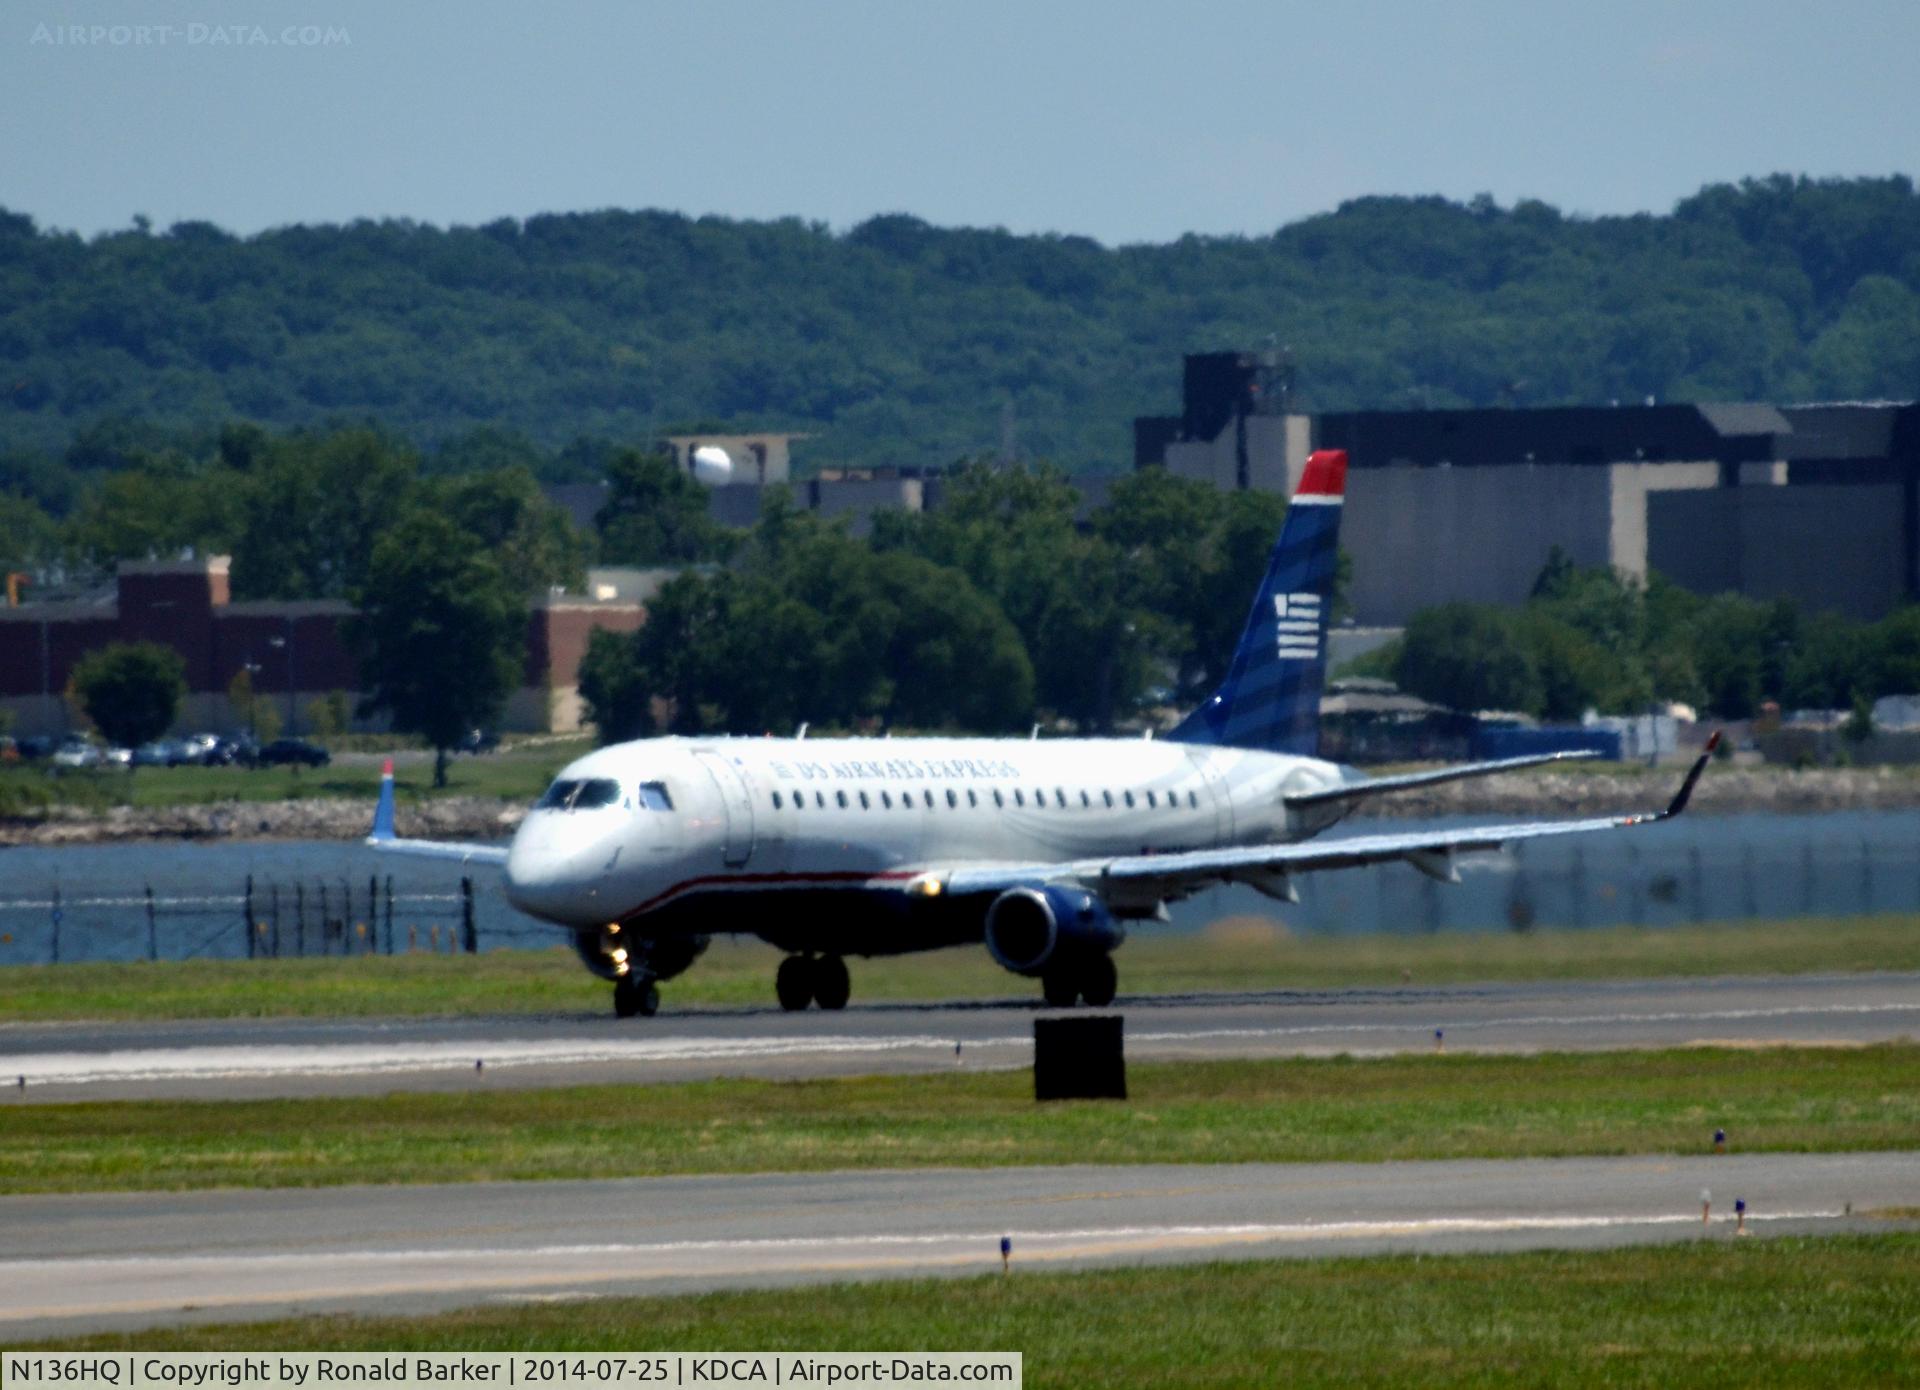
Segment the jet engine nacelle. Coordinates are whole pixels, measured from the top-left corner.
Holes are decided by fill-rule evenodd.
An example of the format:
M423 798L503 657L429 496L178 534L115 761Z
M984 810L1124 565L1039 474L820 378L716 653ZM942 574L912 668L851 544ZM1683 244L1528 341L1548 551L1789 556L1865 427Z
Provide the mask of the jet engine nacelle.
M695 449L692 456L692 473L697 482L714 488L729 483L733 474L733 461L725 450L716 446L702 446Z
M985 919L985 943L996 962L1016 974L1032 976L1041 974L1060 957L1109 952L1122 943L1125 933L1098 896L1083 889L1050 885L1042 887L1017 887L1001 893L988 907Z

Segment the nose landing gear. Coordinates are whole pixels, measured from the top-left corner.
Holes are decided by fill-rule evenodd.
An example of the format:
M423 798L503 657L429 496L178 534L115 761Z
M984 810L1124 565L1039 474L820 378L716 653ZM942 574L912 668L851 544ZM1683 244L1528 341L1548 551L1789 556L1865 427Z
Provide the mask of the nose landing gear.
M617 1016L624 1019L639 1016L651 1017L657 1012L660 1000L657 984L653 975L634 974L620 978L614 984L614 1009Z
M843 958L833 955L818 957L792 955L783 960L776 974L776 994L782 1008L787 1011L802 1011L813 1001L826 1011L844 1008L850 997L850 977Z

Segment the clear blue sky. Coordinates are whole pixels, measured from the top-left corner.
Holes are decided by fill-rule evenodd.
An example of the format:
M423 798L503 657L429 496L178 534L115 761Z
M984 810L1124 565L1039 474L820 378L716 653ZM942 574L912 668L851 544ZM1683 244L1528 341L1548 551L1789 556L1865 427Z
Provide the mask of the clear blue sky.
M597 0L546 6L515 0L20 0L0 16L0 205L81 232L200 218L243 232L289 223L398 215L439 224L602 207L655 207L749 218L795 215L844 229L877 212L907 211L935 223L1088 234L1110 244L1168 240L1186 232L1256 234L1367 193L1540 197L1570 212L1664 211L1703 183L1779 171L1825 175L1914 173L1920 164L1920 5L1904 0L1593 3L1131 3L1125 0ZM70 27L104 30L76 45Z

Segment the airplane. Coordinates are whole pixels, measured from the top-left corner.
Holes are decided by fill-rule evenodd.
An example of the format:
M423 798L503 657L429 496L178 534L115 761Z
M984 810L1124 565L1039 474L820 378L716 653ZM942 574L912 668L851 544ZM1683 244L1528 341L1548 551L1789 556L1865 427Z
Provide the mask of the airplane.
M1646 826L1681 814L1719 736L1715 734L1665 809L1636 815L1313 840L1367 798L1591 754L1545 753L1375 778L1315 756L1347 454L1326 449L1310 455L1223 682L1197 709L1161 738L804 738L658 737L603 747L565 766L504 847L412 840L396 836L390 762L368 842L374 849L501 864L506 898L522 912L566 930L587 969L612 983L617 1016L654 1015L661 982L687 971L717 932L754 934L786 952L773 983L783 1009L844 1008L852 990L846 960L978 943L1008 972L1038 980L1048 1006L1109 1005L1118 990L1114 956L1130 921L1167 918L1167 905L1209 886L1239 882L1282 901L1297 901L1298 876L1399 860L1440 881L1458 882L1455 858L1536 838Z

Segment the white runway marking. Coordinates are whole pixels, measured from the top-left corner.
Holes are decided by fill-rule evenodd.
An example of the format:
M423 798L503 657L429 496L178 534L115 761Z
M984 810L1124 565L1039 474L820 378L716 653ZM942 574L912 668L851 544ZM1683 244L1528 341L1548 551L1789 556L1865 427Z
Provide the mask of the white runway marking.
M472 1293L551 1286L699 1276L809 1272L855 1273L933 1265L997 1265L1002 1235L1011 1239L1015 1259L1028 1262L1186 1250L1216 1245L1620 1230L1701 1225L1698 1214L1472 1217L1325 1222L1110 1226L1058 1230L1015 1230L513 1247L330 1251L313 1249L283 1254L141 1256L0 1262L0 1323L146 1312L189 1306L207 1308L436 1290ZM1814 1210L1747 1215L1747 1223L1836 1219L1840 1211Z
M477 1060L491 1068L607 1062L670 1062L798 1055L874 1054L932 1048L951 1052L953 1039L928 1036L886 1037L797 1037L670 1039L593 1042L532 1040L492 1043L347 1044L308 1046L213 1047L29 1054L6 1058L0 1067L35 1084L51 1084L391 1073L472 1068ZM999 1042L1031 1044L1030 1038L976 1041L973 1046L990 1046Z
M605 1243L510 1247L329 1251L249 1255L120 1256L0 1262L0 1279L55 1269L64 1271L170 1268L309 1267L330 1262L409 1262L423 1260L520 1261L585 1257L639 1260L681 1253L772 1253L781 1251L883 1249L949 1245L997 1249L1003 1235L1021 1247L1086 1241L1137 1240L1174 1242L1228 1239L1288 1240L1599 1229L1621 1227L1703 1224L1698 1212L1625 1215L1469 1217L1323 1222L1116 1226L1058 1230L1006 1230L814 1237L688 1240L652 1243ZM1841 1210L1809 1210L1746 1215L1746 1222L1838 1219ZM1731 1215L1718 1224L1733 1224Z
M1913 1004L1793 1006L1766 1008L1575 1015L1539 1015L1444 1021L1449 1031L1509 1027L1576 1026L1593 1027L1643 1023L1749 1021L1772 1018L1834 1015L1913 1014L1920 1017L1920 999ZM1279 1037L1331 1033L1418 1031L1421 1026L1410 1021L1405 1025L1374 1023L1303 1025L1269 1028L1195 1030L1160 1033L1146 1031L1130 1032L1127 1038L1134 1041L1177 1041L1186 1039Z
M955 1039L938 1035L869 1036L829 1034L761 1037L510 1040L495 1042L398 1042L371 1044L220 1046L17 1054L0 1060L0 1076L23 1077L29 1086L292 1077L369 1076L412 1072L472 1070L477 1060L489 1069L605 1063L656 1064L811 1056L874 1056L921 1052L951 1056ZM1844 1004L1568 1015L1539 1014L1465 1019L1430 1016L1410 1007L1405 1019L1346 1023L1306 1023L1266 1027L1129 1030L1128 1041L1140 1045L1364 1035L1411 1038L1426 1036L1437 1021L1454 1035L1506 1028L1600 1028L1647 1024L1751 1022L1771 1019L1911 1015L1920 1021L1920 998L1911 1003ZM1030 1034L965 1038L966 1049L1032 1049Z

